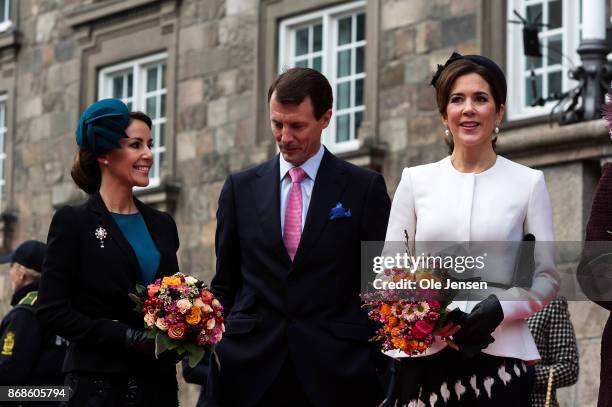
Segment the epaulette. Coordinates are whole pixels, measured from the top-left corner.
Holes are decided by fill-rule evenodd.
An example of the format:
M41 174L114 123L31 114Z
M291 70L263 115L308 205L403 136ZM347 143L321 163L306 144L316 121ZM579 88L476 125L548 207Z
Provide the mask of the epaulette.
M28 293L19 301L18 305L28 305L33 306L35 303L37 299L37 291L32 291Z

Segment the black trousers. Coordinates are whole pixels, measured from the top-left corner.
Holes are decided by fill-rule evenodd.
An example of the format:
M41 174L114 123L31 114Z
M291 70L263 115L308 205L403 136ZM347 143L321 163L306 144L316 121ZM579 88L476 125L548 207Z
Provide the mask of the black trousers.
M69 386L71 395L70 400L62 405L69 407L113 407L178 406L177 382L174 377L167 380L161 378L152 378L138 375L118 374L108 374L77 372L72 372L65 375L65 385Z
M297 377L295 368L288 355L277 377L269 389L267 389L263 396L256 405L256 407L314 407L308 400L307 396Z

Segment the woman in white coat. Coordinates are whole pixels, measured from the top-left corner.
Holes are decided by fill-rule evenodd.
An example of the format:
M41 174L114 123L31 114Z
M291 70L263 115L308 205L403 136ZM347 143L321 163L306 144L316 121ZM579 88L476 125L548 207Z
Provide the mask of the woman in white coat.
M506 102L506 81L502 70L490 59L477 55L461 55L454 53L444 66L440 66L432 81L451 154L438 162L404 169L393 201L386 238L387 243L403 241L406 232L411 243L428 242L517 242L514 247L529 233L539 242L552 242L554 238L551 205L542 172L520 165L496 154L495 145ZM448 308L458 308L455 319L436 332L435 344L422 355L411 357L398 351L386 353L395 358L385 406L513 406L528 405L532 382L524 364L540 359L525 319L546 305L557 293L559 282L552 256L536 255L534 276L529 287L512 287L513 262L504 261L509 267L495 270L493 294L482 300L456 301Z

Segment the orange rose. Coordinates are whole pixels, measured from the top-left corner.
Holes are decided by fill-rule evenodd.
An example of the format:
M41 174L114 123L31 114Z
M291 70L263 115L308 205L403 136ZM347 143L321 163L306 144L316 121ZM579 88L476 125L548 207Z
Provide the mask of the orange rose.
M177 286L182 284L180 277L171 276L169 277L164 277L162 281L162 284L168 286Z
M174 339L179 340L183 338L186 329L185 324L181 323L177 323L169 326L167 331L168 335L171 339Z
M398 322L398 318L396 317L390 316L388 320L388 324L390 327L394 327L396 326Z
M194 325L198 324L201 320L201 309L198 307L192 307L187 315L185 319L188 324L193 326Z

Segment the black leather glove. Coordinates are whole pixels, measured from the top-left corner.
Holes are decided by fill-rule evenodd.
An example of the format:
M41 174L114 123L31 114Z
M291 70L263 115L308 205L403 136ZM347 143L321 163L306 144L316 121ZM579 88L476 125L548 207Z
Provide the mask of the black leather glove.
M457 323L462 326L459 331L453 335L453 340L458 346L461 353L464 358L470 358L476 355L494 341L494 339L491 334L503 320L503 311L500 303L498 299L495 295L491 295L477 304L469 314L462 321Z
M141 329L127 328L126 333L125 343L127 348L134 350L144 355L149 356L155 356L155 340L148 337L148 331Z
M156 357L155 352L155 339L149 338L147 330L128 328L126 332L126 346L128 349L132 349L146 356L154 358L166 363L175 364L179 362L183 357L183 355L179 355L175 350L166 350Z

